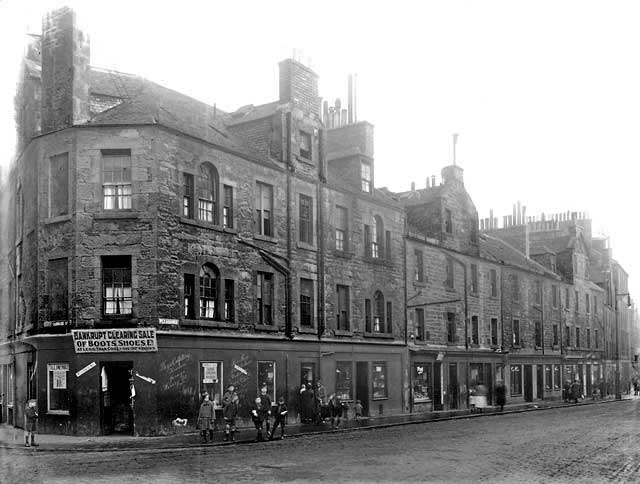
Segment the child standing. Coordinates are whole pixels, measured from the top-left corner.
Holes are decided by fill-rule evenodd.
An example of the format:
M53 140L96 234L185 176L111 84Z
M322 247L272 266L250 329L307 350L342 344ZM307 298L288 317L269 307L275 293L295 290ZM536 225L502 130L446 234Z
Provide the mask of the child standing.
M208 443L208 439L213 442L213 432L215 415L213 402L210 401L209 393L205 392L203 397L203 401L199 409L198 422L198 428L200 428L202 437L204 443Z
M363 407L360 400L356 400L356 404L354 406L354 413L355 419L358 423L362 418L363 414Z
M272 431L269 435L269 440L272 440L277 429L279 425L281 429L281 434L280 439L284 439L286 422L287 408L284 397L281 396L278 401L278 404L276 408Z
M35 439L35 431L36 433L38 415L37 408L37 402L35 399L31 399L26 402L25 407L25 429L24 433L25 439L25 447L36 446Z
M262 403L262 399L258 396L255 400L254 406L252 410L252 418L255 428L257 432L255 441L258 442L264 441L263 434L263 426L264 420L266 415L263 409Z

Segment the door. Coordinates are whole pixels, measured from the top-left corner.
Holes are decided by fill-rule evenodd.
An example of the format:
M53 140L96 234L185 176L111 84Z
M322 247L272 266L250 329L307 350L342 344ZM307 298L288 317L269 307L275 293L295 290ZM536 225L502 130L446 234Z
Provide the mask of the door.
M536 379L536 395L537 399L542 400L544 397L543 390L544 392L544 365L536 365L536 372L537 370Z
M532 365L524 365L524 397L525 401L529 402L533 401L533 382Z
M369 367L368 362L360 362L356 362L356 385L355 398L360 401L363 407L363 416L369 416Z
M459 408L458 403L459 396L458 379L457 363L451 363L449 366L449 383L448 387L449 399L449 409L455 409Z
M443 409L442 400L442 364L439 362L434 363L433 382L433 409L437 411Z
M118 361L114 362L105 362L101 364L100 379L100 385L101 425L103 434L107 435L115 433L124 434L133 434L134 424L133 420L132 399L132 387L131 383L133 364L129 361Z
M592 374L591 365L586 365L586 391L585 396L590 396L592 393Z

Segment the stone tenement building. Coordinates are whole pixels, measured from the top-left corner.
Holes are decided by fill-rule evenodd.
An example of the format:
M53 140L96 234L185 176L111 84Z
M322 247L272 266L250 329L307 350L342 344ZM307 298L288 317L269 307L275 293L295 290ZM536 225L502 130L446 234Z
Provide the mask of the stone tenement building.
M567 222L562 229L573 234L569 240L534 238L525 224L522 248L517 227L479 231L478 214L464 186L462 168L454 165L442 169L443 183L399 194L376 188L372 125L337 107L320 111L316 73L293 59L281 62L278 100L227 113L139 77L89 66L89 41L76 27L73 11L61 8L44 19L42 37L27 49L16 102L18 151L0 196L0 364L1 420L21 426L24 401L38 399L41 431L80 434L131 433L148 436L166 431L176 416L194 421L201 395L207 391L219 406L225 386L235 384L241 398L241 423L248 423L249 404L264 384L272 398L287 397L292 421L301 416L301 386L319 381L349 404L359 399L368 415L467 407L470 387L505 380L511 401L559 398L562 379L580 376L587 391L612 363L614 306L607 294L621 294L624 274L601 242L577 236L581 223ZM569 314L564 293L589 300L585 309ZM576 253L574 271L562 244Z

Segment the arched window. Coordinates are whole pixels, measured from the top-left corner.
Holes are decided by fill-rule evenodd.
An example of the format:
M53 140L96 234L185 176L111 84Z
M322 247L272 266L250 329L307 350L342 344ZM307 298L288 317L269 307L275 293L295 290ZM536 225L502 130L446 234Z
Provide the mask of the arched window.
M385 310L384 301L384 297L381 291L377 291L374 295L374 303L373 326L373 333L384 332L384 308Z
M205 264L201 267L199 276L200 302L200 318L205 319L218 319L218 304L219 282L220 278L218 269L213 264Z
M212 165L205 163L199 167L197 182L198 210L198 219L210 223L218 223L218 176L217 171Z

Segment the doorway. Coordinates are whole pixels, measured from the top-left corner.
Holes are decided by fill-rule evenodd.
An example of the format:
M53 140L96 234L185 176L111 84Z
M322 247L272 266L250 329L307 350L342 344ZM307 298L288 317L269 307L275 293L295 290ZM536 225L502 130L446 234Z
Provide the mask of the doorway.
M458 379L457 363L450 363L449 366L449 383L448 387L449 395L449 409L455 409L459 408L458 403L459 396Z
M524 365L524 399L527 403L533 401L533 372L532 365L528 364L529 365Z
M356 364L356 381L355 398L360 401L363 407L363 416L369 416L369 366L368 362L357 361Z
M103 435L118 434L127 434L132 435L134 428L130 380L134 363L130 361L101 362L100 381L100 386L101 426Z
M544 399L544 365L536 365L537 372L536 375L536 398L540 400Z
M433 409L438 411L443 409L442 400L442 365L439 361L434 364L434 372L433 403Z

